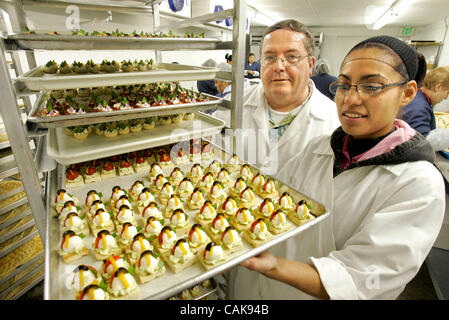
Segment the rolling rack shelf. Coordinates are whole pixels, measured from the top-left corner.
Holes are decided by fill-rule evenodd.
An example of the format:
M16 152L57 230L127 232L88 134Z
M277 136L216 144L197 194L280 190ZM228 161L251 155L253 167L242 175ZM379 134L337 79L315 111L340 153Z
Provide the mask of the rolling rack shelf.
M0 3L0 7L9 13L14 33L0 39L0 79L5 85L0 90L2 98L2 106L0 110L5 119L5 126L10 138L9 144L15 156L15 165L5 164L2 172L5 177L16 173L20 173L34 220L36 230L27 235L27 239L39 234L45 246L45 274L41 274L42 268L37 268L8 289L0 297L18 297L44 277L44 299L52 298L50 283L52 275L50 246L52 235L47 225L47 220L50 216L50 208L47 202L50 194L50 180L57 166L48 157L46 150L49 130L30 122L24 127L19 116L6 110L18 106L17 97L23 98L28 114L32 108L30 96L38 94L41 89L36 87L29 89L20 77L25 74L21 68L18 50L25 50L27 62L30 70L38 68L34 56L34 50L123 50L124 46L129 50L155 50L157 64L161 63L161 50L215 50L232 49L233 59L232 73L233 87L231 103L224 102L222 107L231 108L231 128L242 128L243 75L245 56L245 34L246 0L234 0L234 8L211 14L175 22L168 26L160 26L160 15L158 5L155 1L136 1L103 1L99 4L93 4L86 1L48 1L13 0ZM21 34L26 27L24 6L49 6L64 7L69 4L75 4L83 8L103 11L110 10L124 12L137 12L152 15L154 32L159 31L163 28L170 29L201 25L210 28L210 21L220 20L224 18L234 18L233 41L220 41L216 39L204 38L122 38L62 35L35 35ZM3 285L38 261L43 255L39 254L31 260L11 273L4 279L0 279L0 285ZM11 80L9 71L15 63L19 80ZM30 137L35 139L36 150L32 151L27 142ZM5 59L5 52L11 52L13 62L11 63ZM215 134L219 132L224 123L213 129ZM215 77L207 75L194 80L210 78ZM44 188L40 187L42 176L44 181ZM46 172L42 173L42 167L48 168ZM193 138L187 133L186 139ZM180 81L179 77L171 80ZM175 112L166 111L169 115ZM167 143L164 139L159 143ZM199 110L208 109L195 107ZM6 250L0 254L7 254Z

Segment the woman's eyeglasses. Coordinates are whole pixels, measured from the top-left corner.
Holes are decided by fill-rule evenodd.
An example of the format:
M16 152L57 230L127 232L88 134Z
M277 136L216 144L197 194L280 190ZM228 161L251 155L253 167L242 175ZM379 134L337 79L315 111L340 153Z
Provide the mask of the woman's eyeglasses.
M344 95L348 94L351 88L355 87L359 95L362 94L373 96L379 94L389 87L401 86L407 83L407 80L402 82L398 82L386 84L372 83L350 84L341 83L337 82L334 82L329 85L329 91L334 95L338 93L344 94Z

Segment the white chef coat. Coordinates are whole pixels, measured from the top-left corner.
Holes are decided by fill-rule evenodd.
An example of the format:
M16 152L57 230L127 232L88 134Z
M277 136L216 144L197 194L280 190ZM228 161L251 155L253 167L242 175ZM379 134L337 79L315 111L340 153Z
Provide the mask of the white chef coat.
M296 154L301 153L311 139L324 134L329 135L340 125L338 119L335 103L319 92L314 85L313 81L309 81L312 89L312 94L309 100L301 109L294 120L278 141L276 137L269 138L270 126L267 111L269 107L265 97L262 83L248 88L245 92L243 99L243 130L236 133L238 143L236 151L238 157L261 169L263 173L272 175L276 178L276 173ZM229 123L230 111L219 111L213 114ZM233 150L232 145L225 143L221 146L228 150ZM230 138L224 140L230 142Z
M433 165L426 161L421 161L390 165L365 166L347 170L333 178L334 155L330 145L330 137L322 137L313 140L304 153L304 157L297 157L288 162L286 169L279 173L279 179L325 205L331 213L330 218L299 236L290 239L276 247L272 252L286 258L307 262L306 255L317 250L310 262L317 268L322 282L331 299L395 299L401 293L405 286L416 274L431 248L440 230L444 214L445 198L444 184L441 175ZM237 277L231 293L231 298L266 299L294 299L304 297L300 291L283 283L260 276L256 279L256 285L248 281L255 281L253 276L246 281L246 277ZM244 288L253 285L252 291Z

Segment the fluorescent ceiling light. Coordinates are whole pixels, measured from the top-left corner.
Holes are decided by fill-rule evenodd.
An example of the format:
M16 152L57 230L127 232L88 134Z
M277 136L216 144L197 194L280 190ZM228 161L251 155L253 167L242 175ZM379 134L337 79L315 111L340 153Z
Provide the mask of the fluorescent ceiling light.
M257 1L252 0L248 0L247 2L248 10L247 16L251 19L253 19L264 25L269 26L279 21L284 20L284 18L279 17L279 16L272 12L266 13L267 12L263 9L261 7L257 2ZM253 11L253 17L251 17L251 11Z
M416 0L396 0L375 22L373 26L373 30L377 30L381 28L385 25L389 23L396 17L400 14L404 14L402 13L407 10Z

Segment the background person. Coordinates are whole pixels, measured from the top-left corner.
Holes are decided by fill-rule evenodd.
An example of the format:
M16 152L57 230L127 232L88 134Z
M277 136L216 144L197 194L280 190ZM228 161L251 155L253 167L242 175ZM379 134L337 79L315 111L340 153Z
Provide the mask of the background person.
M418 271L438 235L443 220L445 191L442 176L432 164L435 158L429 143L405 122L394 118L400 109L412 101L417 89L415 78L417 67L417 57L412 48L400 40L390 36L381 36L362 41L347 54L341 66L338 81L333 87L341 125L330 137L320 137L310 142L302 156L298 155L288 163L279 175L286 182L325 204L331 215L326 238L309 238L317 242L331 241L335 247L327 254L314 256L306 263L296 260L301 244L287 239L283 255L277 256L267 251L242 263L247 267L319 298L342 299L395 299ZM279 289L274 299L291 298Z
M215 83L213 79L209 79L211 80L203 80L197 81L197 88L199 92L202 92L211 95L215 96L219 93L215 85ZM207 59L202 65L202 66L207 67L216 67L217 63L212 59Z
M313 75L311 78L318 90L330 99L334 101L334 94L329 91L329 85L333 82L337 81L336 77L329 74L329 67L328 63L326 59L319 59L316 63L313 71Z
M399 118L405 121L414 129L421 133L422 135L427 136L431 130L435 130L436 126L435 118L432 107L430 103L430 97L422 91L422 83L427 71L426 59L422 53L417 52L418 62L418 71L415 80L417 82L418 90L414 99L400 111L398 118Z
M226 62L231 65L232 65L232 55L230 54L226 54L225 57Z
M255 78L259 78L260 70L260 65L255 59L255 55L254 53L250 53L248 57L248 61L245 62L245 78L251 79Z
M448 98L449 90L449 66L442 66L434 69L427 73L424 79L422 87L422 92L426 97L428 103L432 108L437 104ZM449 130L442 128L433 128L426 137L432 146L434 151L440 151L449 148ZM431 116L434 116L433 112Z
M213 80L218 92L217 92L216 96L222 98L227 99L225 98L230 99L230 97L232 90L232 84L231 80L228 80L216 79L214 80ZM221 71L228 72L232 72L232 67L230 64L222 62L224 63L218 63L217 68Z

